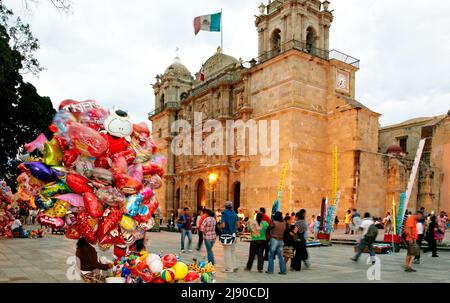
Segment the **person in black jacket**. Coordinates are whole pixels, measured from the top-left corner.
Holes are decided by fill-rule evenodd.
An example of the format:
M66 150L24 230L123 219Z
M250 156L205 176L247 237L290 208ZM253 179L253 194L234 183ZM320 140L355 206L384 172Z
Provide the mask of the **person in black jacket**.
M283 243L284 241L283 250L283 256L286 266L288 261L294 257L294 245L295 243L294 238L293 227L290 223L291 218L288 214L284 219L285 225L286 223L286 228L283 235Z
M436 216L432 215L430 219L430 224L429 222L426 237L428 244L428 248L432 253L432 257L438 257L437 252L437 245L435 237L435 233L438 229L438 226L436 220Z

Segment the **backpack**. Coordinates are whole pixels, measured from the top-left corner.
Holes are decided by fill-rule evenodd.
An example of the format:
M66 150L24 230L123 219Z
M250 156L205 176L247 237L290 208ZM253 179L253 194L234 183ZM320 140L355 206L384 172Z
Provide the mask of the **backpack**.
M371 224L373 225L370 225L366 234L364 237L364 240L370 243L376 242L375 241L378 235L378 228L375 224Z

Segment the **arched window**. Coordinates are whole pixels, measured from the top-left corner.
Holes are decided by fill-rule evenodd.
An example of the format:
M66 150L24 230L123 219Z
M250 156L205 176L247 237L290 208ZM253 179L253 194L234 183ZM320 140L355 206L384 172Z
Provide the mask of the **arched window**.
M164 108L165 100L165 96L163 93L160 98L160 108L162 109Z
M306 48L309 53L313 53L315 51L316 45L317 36L316 32L314 28L310 26L310 27L307 28L306 41Z
M275 29L272 33L270 38L271 48L273 55L276 55L280 53L281 41L281 32L279 29Z
M183 92L180 97L180 99L181 101L187 99L188 95L188 93L184 92Z

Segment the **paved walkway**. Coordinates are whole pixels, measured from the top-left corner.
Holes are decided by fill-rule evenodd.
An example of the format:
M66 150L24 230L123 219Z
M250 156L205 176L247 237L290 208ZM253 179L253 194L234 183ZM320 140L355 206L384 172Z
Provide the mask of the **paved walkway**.
M240 269L238 273L226 274L220 272L223 261L223 250L219 244L214 247L217 263L217 282L242 283L248 282L295 283L327 282L342 283L375 283L367 279L367 270L369 266L365 264L366 257L355 263L348 258L353 254L353 247L346 245L334 245L330 247L309 248L312 265L310 269L299 272L290 272L285 276L263 274L256 271L256 259L254 265L254 271L250 272L243 271L247 259L249 242L237 242L237 257ZM41 239L0 239L0 282L69 282L66 277L66 272L70 266L66 264L67 259L75 254L75 241L69 240L63 236L47 235ZM450 252L446 251L439 252L441 258L431 258L430 254L424 255L422 265L416 265L417 273L404 273L401 267L405 256L405 249L398 254L384 255L379 256L381 264L381 282L391 283L400 282L406 283L419 282L450 282L448 271L450 267ZM179 249L179 233L162 232L160 233L148 233L149 242L147 244L151 251L157 253L166 253L170 252L179 253L183 259L187 262L196 257L201 259L205 254L204 247L202 252L195 251L191 254L180 254ZM112 250L98 253L111 259ZM198 237L194 235L194 244ZM274 270L278 271L277 263Z

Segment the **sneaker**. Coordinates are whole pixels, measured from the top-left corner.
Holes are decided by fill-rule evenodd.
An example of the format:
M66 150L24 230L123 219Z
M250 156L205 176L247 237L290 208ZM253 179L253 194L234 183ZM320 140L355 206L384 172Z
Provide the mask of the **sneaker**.
M186 251L185 250L181 250L181 253L186 253Z
M417 271L412 268L407 268L406 267L405 272L415 272Z
M265 273L268 274L273 274L273 272L266 271Z
M188 250L188 253L192 253L193 252L190 248L190 250Z
M353 257L352 257L349 259L355 262L357 262L357 259Z
M287 275L287 273L285 272L280 272L277 274L283 275Z

